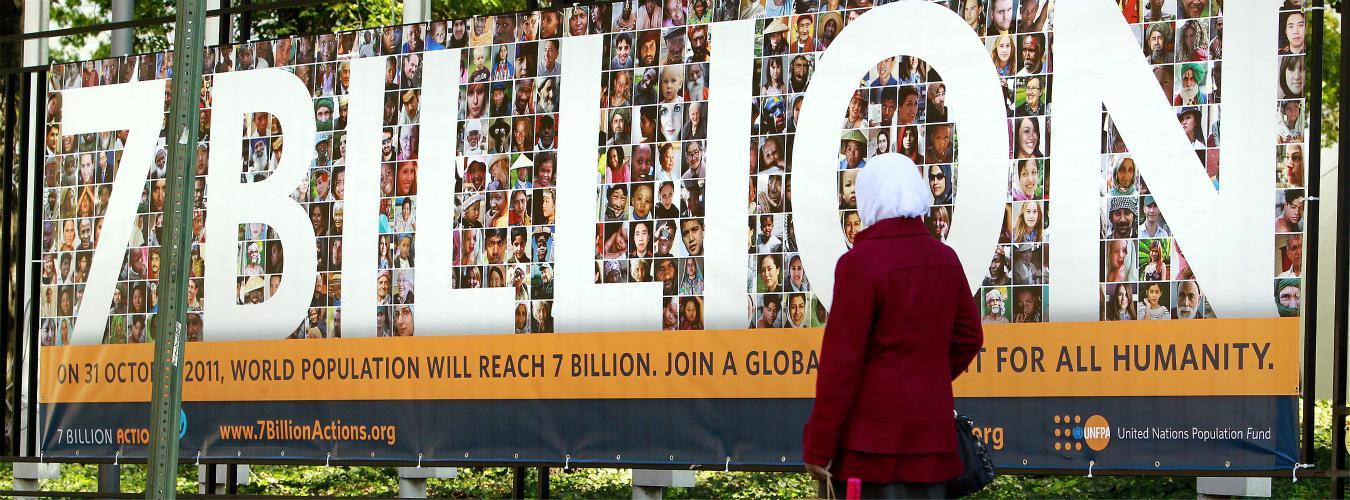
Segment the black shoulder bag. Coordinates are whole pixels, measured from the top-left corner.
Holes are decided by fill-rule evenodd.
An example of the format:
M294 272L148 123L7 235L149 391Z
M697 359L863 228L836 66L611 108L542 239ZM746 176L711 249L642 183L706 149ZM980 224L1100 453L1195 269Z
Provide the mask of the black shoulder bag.
M994 468L987 449L981 439L975 436L973 432L974 425L970 418L954 411L957 440L957 451L963 464L963 469L960 474L946 483L946 494L949 498L962 497L978 492L993 481L995 476Z

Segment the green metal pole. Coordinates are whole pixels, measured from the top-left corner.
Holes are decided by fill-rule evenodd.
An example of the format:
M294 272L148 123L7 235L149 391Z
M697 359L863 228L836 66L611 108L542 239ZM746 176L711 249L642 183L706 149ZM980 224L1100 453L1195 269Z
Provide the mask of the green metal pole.
M198 119L204 47L205 0L178 0L171 87L171 102L166 133L169 156L164 225L165 237L161 251L162 260L168 264L167 271L160 276L159 289L161 298L155 334L151 412L151 445L148 466L149 481L144 494L150 499L173 499L176 493L180 425L182 365L184 335L186 286L190 273L193 209L193 177L197 151Z

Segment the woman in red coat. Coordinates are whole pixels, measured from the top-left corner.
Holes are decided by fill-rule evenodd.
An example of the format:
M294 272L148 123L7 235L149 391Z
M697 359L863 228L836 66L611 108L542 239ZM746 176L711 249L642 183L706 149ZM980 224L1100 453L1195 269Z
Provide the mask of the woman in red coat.
M983 339L978 310L959 260L953 250L929 235L922 219L932 205L932 195L914 163L903 155L892 153L872 158L858 176L857 197L860 218L868 228L855 236L854 246L836 264L833 302L823 339L814 408L805 428L803 460L809 472L819 480L833 480L841 496L846 479L859 478L864 482L863 497L944 497L944 483L963 469L957 453L951 381L963 372L979 350Z

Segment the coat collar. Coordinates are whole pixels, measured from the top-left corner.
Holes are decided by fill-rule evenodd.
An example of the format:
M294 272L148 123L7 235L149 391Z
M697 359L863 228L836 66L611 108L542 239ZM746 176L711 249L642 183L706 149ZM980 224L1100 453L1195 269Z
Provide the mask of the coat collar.
M918 235L929 236L928 230L921 217L894 217L879 221L855 235L855 247L857 242L872 239L900 237Z

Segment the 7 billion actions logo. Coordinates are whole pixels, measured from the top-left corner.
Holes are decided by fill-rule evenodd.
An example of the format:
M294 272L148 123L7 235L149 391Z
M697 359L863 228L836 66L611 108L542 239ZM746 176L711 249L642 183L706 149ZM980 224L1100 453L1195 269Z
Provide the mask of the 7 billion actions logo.
M1053 420L1055 425L1054 432L1055 439L1054 447L1056 451L1082 451L1084 446L1093 451L1102 451L1108 446L1111 436L1110 424L1104 416L1094 414L1085 419L1080 415L1054 415Z

